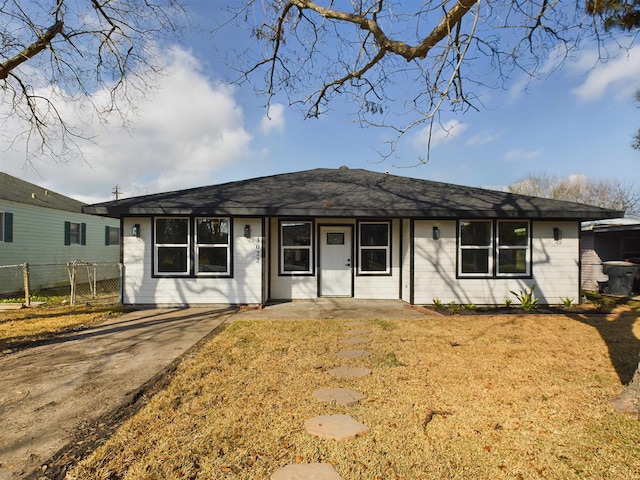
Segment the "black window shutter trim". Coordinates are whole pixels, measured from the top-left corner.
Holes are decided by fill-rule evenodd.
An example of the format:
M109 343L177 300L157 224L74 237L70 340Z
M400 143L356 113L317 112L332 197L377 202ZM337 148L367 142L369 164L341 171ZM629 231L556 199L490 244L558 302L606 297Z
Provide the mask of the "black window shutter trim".
M4 242L13 242L13 213L9 212L4 212Z
M70 228L70 222L65 220L64 225L64 245L70 245L71 243L70 239L71 235Z

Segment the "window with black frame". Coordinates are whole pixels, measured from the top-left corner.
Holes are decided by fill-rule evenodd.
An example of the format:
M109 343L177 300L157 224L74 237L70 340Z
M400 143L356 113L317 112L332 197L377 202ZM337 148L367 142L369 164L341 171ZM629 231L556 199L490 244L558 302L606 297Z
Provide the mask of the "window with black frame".
M155 218L155 274L185 275L189 275L189 265L190 261L189 250L189 219L180 217L178 218Z
M497 244L497 275L528 275L530 271L530 246L529 221L498 221L497 226L498 235Z
M361 222L359 225L359 240L358 245L359 253L358 274L386 274L390 273L390 222Z
M472 277L503 276L507 277L522 276L529 276L531 272L530 249L530 223L525 220L499 220L495 222L491 220L461 220L459 224L459 236L458 269L459 275Z
M195 246L197 270L199 275L230 275L230 218L196 218L196 239Z
M313 254L312 221L292 221L280 223L280 274L309 274L313 273Z

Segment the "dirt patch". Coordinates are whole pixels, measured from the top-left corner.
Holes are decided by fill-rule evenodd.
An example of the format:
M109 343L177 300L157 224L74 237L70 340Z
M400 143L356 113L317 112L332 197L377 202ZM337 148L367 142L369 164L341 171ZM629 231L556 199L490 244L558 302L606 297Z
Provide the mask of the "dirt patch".
M116 430L119 424L142 407L151 396L166 387L182 355L227 320L236 309L172 309L137 312L114 318L89 328L39 338L36 343L46 342L39 346L20 350L0 358L0 369L4 372L0 380L0 421L4 427L0 441L0 478L62 478L68 466L94 449Z

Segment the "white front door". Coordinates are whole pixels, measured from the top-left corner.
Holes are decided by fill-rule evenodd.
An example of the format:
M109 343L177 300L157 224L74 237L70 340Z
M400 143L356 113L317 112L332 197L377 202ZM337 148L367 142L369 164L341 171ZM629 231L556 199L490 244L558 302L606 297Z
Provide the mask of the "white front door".
M352 226L320 226L320 270L319 274L320 280L320 296L352 296Z

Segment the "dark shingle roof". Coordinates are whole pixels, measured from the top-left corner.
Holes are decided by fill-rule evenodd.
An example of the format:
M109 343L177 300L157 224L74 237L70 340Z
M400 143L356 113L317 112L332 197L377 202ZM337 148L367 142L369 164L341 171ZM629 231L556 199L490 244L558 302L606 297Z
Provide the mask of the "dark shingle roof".
M489 217L567 219L579 220L600 219L621 216L623 212L574 203L533 197L373 172L365 170L340 168L342 169L318 169L277 175L185 190L143 196L91 205L84 208L85 213L114 216L127 215L220 215L374 217L436 218L485 218Z
M19 179L5 173L0 172L0 199L13 202L47 208L72 212L81 213L84 203L30 183Z

